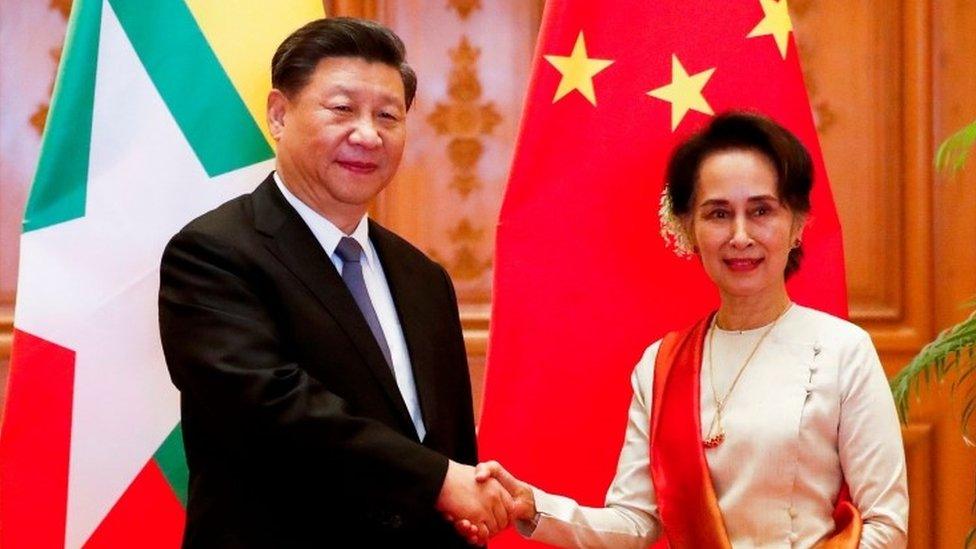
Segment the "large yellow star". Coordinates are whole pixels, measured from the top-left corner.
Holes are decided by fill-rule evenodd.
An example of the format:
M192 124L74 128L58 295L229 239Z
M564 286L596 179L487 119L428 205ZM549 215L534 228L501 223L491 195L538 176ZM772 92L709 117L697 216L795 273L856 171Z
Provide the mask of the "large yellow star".
M789 13L787 0L759 0L765 16L747 36L749 38L771 35L773 36L783 59L786 59L789 35L793 28Z
M574 90L579 91L593 106L597 105L593 82L593 77L613 63L613 60L588 58L583 32L581 31L578 36L570 56L547 55L543 57L558 70L562 76L553 99L553 104Z
M647 92L648 95L671 103L671 130L675 130L689 110L693 110L710 115L714 114L713 110L704 97L702 91L716 68L711 68L693 75L689 75L676 55L672 55L672 80L670 84Z

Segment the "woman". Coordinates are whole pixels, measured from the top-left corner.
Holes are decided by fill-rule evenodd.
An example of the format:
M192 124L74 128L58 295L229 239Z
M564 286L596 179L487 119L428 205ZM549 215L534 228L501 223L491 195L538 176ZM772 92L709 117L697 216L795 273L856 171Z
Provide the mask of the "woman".
M717 312L690 328L670 334L647 349L632 375L633 397L617 471L603 508L589 508L518 481L494 461L479 466L479 479L498 478L515 496L519 531L535 540L568 547L643 547L662 537L673 547L835 546L840 547L903 547L906 542L908 503L903 449L898 421L883 369L868 334L851 323L791 302L784 282L800 266L802 233L809 211L812 174L810 156L794 135L765 117L733 112L716 117L709 126L677 148L668 165L668 185L662 209L672 221L678 248L686 247L698 255L707 274L719 289L721 304ZM461 520L457 529L477 538L478 528Z

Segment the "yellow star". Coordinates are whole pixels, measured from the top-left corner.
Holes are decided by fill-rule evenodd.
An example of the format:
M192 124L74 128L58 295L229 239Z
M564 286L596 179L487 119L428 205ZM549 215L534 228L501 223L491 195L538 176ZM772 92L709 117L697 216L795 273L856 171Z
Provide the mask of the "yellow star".
M612 64L614 60L596 59L588 58L582 30L578 36L570 56L547 55L543 57L560 72L562 76L553 99L553 104L574 90L583 95L592 105L596 106L596 98L592 79L597 74Z
M702 94L702 90L716 69L711 68L693 75L689 75L676 55L672 55L672 80L670 84L647 92L647 95L669 102L672 106L671 129L675 130L689 110L694 110L709 115L715 114Z
M789 35L793 28L789 13L787 0L759 0L765 16L747 36L749 38L771 35L773 36L783 59L786 59Z

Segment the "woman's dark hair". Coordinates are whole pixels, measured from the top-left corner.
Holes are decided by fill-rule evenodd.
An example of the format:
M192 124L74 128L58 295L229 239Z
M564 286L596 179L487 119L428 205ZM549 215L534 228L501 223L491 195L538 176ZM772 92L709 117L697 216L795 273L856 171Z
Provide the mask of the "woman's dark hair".
M417 88L417 76L405 60L406 52L402 40L391 30L373 21L347 17L334 17L315 20L296 30L281 43L271 60L272 86L288 95L299 92L306 84L322 59L333 57L356 57L371 62L380 62L399 70L405 90L406 109L410 107Z
M777 190L779 198L796 215L804 216L810 212L810 193L812 186L812 163L809 153L796 136L773 120L757 114L739 111L730 111L717 116L704 128L679 145L672 154L667 167L667 190L674 214L680 218L690 214L696 184L701 166L711 154L732 150L744 150L755 151L767 157L775 168L777 175ZM799 268L803 253L800 245L790 251L784 276L789 277Z

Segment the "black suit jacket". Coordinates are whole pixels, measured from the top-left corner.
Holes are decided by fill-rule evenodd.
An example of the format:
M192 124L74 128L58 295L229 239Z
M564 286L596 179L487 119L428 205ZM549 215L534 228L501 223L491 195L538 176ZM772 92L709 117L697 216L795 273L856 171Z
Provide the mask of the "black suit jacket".
M162 257L159 309L162 343L171 378L181 393L182 427L190 477L184 547L366 547L404 541L427 547L466 547L463 541L434 509L449 459L474 464L476 453L470 382L454 290L446 271L411 245L372 221L368 230L389 284L410 355L427 434L421 444L390 370L357 305L321 246L269 176L253 193L234 199L191 222L170 241Z

